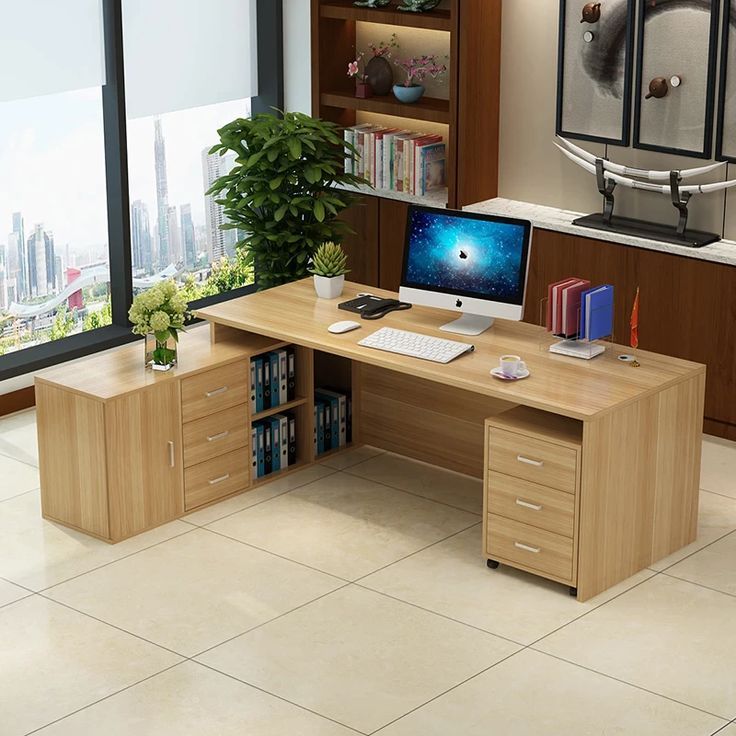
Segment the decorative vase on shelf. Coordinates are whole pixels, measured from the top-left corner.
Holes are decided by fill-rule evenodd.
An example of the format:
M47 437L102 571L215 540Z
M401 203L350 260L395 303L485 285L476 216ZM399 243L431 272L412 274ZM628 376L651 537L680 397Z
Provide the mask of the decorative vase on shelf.
M343 293L345 278L344 274L339 276L329 277L317 275L313 275L315 291L318 297L325 299L334 299L338 297Z
M395 96L400 102L409 104L414 103L421 99L425 91L425 86L415 84L410 86L400 85L393 85L393 91Z
M393 85L394 78L392 66L387 59L382 56L374 56L368 62L365 67L365 76L375 94L380 96L384 96L389 94Z
M155 371L168 371L177 365L177 343L171 334L167 334L166 338L162 340L158 339L155 333L147 333L145 336L145 366Z
M369 98L373 96L373 90L370 83L365 79L356 79L355 96L357 98L364 99Z

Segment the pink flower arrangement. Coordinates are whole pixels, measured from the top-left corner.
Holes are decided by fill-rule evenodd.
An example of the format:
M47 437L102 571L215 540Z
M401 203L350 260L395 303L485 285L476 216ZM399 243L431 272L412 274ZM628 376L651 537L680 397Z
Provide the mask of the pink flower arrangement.
M348 71L347 73L349 77L359 77L360 81L365 81L365 73L361 71L360 67L363 61L364 57L364 52L360 52L355 60L348 63Z
M405 71L406 78L402 86L409 87L419 84L429 76L435 79L439 79L447 70L447 66L440 63L436 55L426 55L418 57L413 57L406 59L396 59L395 64Z
M373 43L367 44L373 57L380 57L391 58L391 49L400 47L399 46L395 32L388 43L381 41L377 44ZM357 77L364 81L366 77L365 73L360 70L361 65L364 61L367 52L360 51L355 60L348 63L348 71L347 73L349 77Z

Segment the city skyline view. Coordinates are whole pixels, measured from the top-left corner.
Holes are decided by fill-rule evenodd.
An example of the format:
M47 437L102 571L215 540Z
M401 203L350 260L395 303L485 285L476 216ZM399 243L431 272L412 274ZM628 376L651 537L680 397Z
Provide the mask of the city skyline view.
M93 89L0 104L0 169L9 173L0 182L0 353L110 323L107 210L101 90ZM217 292L209 282L213 264L235 252L236 232L219 230L224 218L221 208L204 191L233 165L234 157L208 156L208 149L217 142L217 129L234 118L250 115L250 99L229 102L128 121L128 159L134 289L145 289L164 275L190 285L189 299ZM89 319L94 312L105 313L103 319ZM74 289L70 283L79 278L80 289ZM65 322L60 332L54 322ZM225 288L220 278L218 290ZM1 116L7 106L9 115Z

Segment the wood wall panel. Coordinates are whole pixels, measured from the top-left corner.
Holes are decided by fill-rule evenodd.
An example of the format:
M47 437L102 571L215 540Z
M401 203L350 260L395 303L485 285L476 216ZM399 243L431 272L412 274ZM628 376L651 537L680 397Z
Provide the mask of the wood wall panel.
M707 364L705 405L706 431L723 437L736 438L736 294L736 267L543 230L535 230L529 274L525 321L539 324L539 300L545 296L547 284L571 275L588 278L595 283L612 283L615 288L615 337L620 344L628 344L630 335L630 314L636 287L640 286L640 348Z
M342 245L348 257L348 265L350 269L349 280L373 286L379 286L379 198L370 196L360 198L348 208L341 213L340 219L344 221L350 226L354 233L345 236Z
M398 291L401 279L408 207L407 203L382 198L380 202L380 260L380 287L387 290Z

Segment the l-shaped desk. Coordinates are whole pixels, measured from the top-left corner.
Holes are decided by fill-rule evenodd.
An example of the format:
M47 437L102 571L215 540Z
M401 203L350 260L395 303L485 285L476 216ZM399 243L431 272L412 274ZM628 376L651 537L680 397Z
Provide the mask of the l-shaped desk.
M200 309L196 315L211 322L211 342L231 343L244 333L298 346L311 360L312 383L330 382L353 392L353 444L369 444L484 479L483 550L490 567L505 563L566 584L584 601L693 541L696 537L705 373L705 365L637 350L638 368L616 358L629 349L613 346L591 362L548 353L545 331L535 326L498 320L490 330L476 338L457 338L474 343L475 351L445 365L365 348L357 342L375 329L387 326L440 336L439 327L448 321L448 313L421 307L391 314L378 322L364 321L361 330L339 335L328 333L327 326L351 315L337 309L337 304L366 291L393 297L390 293L349 282L340 300L318 300L309 279ZM488 375L502 354L521 354L532 374L526 380L505 383ZM303 409L311 423L314 398L310 389ZM307 461L315 460L310 442L301 442Z

